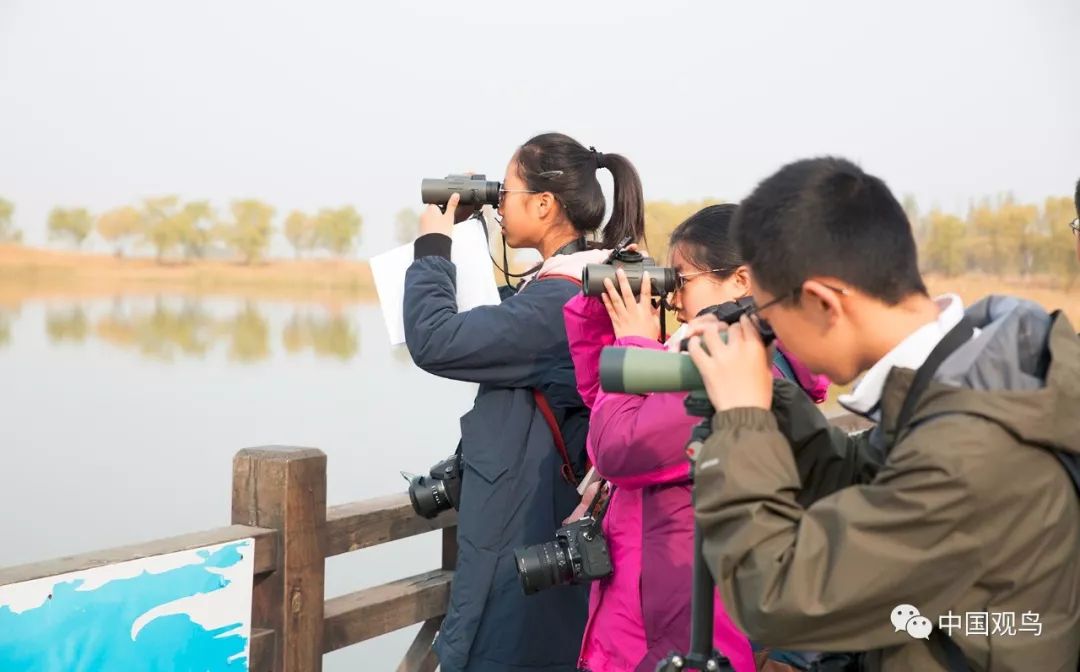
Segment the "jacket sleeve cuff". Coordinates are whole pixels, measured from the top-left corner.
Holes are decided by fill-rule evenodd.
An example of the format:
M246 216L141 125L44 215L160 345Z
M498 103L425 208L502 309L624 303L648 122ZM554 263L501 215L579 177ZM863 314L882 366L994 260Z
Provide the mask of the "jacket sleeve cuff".
M749 407L743 407L726 410L715 414L712 421L713 432L735 429L764 430L770 430L779 431L776 419L772 412L763 408Z
M427 256L438 256L450 260L452 240L449 236L439 233L430 233L420 236L414 243L414 260Z

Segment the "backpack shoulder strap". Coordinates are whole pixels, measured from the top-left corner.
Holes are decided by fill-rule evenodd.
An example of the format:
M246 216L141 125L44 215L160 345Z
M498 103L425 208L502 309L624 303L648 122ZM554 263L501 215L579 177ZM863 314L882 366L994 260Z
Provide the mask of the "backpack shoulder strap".
M932 351L925 362L918 370L906 396L897 419L896 427L898 432L909 426L917 403L929 385L941 363L965 343L970 340L974 333L974 326L970 319L965 315L945 336ZM945 633L935 626L928 640L944 653L946 665L949 672L968 672L969 668L966 661L966 657L958 645Z
M935 373L943 361L971 338L974 333L974 326L970 319L965 315L944 337L931 352L924 364L920 366L909 389L897 418L896 427L898 432L910 423L916 406L919 400L932 380Z

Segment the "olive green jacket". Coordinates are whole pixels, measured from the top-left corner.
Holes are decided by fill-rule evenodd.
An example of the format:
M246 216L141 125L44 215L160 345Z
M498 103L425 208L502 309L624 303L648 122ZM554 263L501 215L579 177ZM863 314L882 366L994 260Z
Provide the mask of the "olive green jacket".
M696 513L704 538L704 554L730 614L754 642L777 647L823 651L866 651L863 670L947 670L940 646L893 627L890 616L898 605L912 605L936 626L941 616L959 616L962 628L949 630L974 670L1076 671L1080 639L1080 507L1075 486L1053 450L1080 454L1080 341L1064 316L1051 317L1035 304L1005 297L990 297L967 310L980 332L943 362L906 428L895 424L915 371L894 367L887 380L881 402L881 423L874 429L852 437L832 426L795 386L777 381L772 412L742 407L715 415L712 435L699 455L695 477ZM965 632L967 613L986 612L989 635ZM1008 626L1008 612L1013 613L1014 634Z

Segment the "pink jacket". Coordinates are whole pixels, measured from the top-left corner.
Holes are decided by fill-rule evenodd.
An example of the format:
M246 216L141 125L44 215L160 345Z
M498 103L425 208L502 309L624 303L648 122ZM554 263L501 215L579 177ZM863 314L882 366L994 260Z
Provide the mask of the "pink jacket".
M604 346L611 345L664 349L661 343L637 337L615 339L606 310L599 300L577 295L564 306L564 316L579 393L592 411L586 448L596 471L616 487L603 524L614 569L613 575L592 585L588 619L578 666L592 672L654 671L658 661L673 651L685 651L689 645L693 520L689 463L684 451L691 429L700 420L687 415L683 406L684 392L637 395L606 393L599 389L599 353ZM737 672L755 671L750 642L729 618L718 595L715 604L714 644L730 660ZM803 387L817 400L824 400L827 381L812 374L789 356L785 356Z

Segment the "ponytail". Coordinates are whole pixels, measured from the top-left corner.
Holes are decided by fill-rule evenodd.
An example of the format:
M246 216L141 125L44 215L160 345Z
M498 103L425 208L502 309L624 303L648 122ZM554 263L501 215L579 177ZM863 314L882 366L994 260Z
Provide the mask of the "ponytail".
M568 136L558 133L548 133L534 137L521 146L517 154L518 168L529 190L553 193L572 226L582 234L600 230L606 206L605 199L596 174L600 168L607 168L613 176L614 189L612 215L607 225L602 228L602 245L609 249L628 236L634 242L644 242L644 212L643 191L639 175L628 159L618 154L603 154L592 148L587 148Z
M612 214L607 224L603 227L602 242L604 248L613 248L622 240L629 236L633 242L645 243L645 230L643 192L639 175L632 163L620 154L597 154L599 167L607 168L612 174L614 186Z

